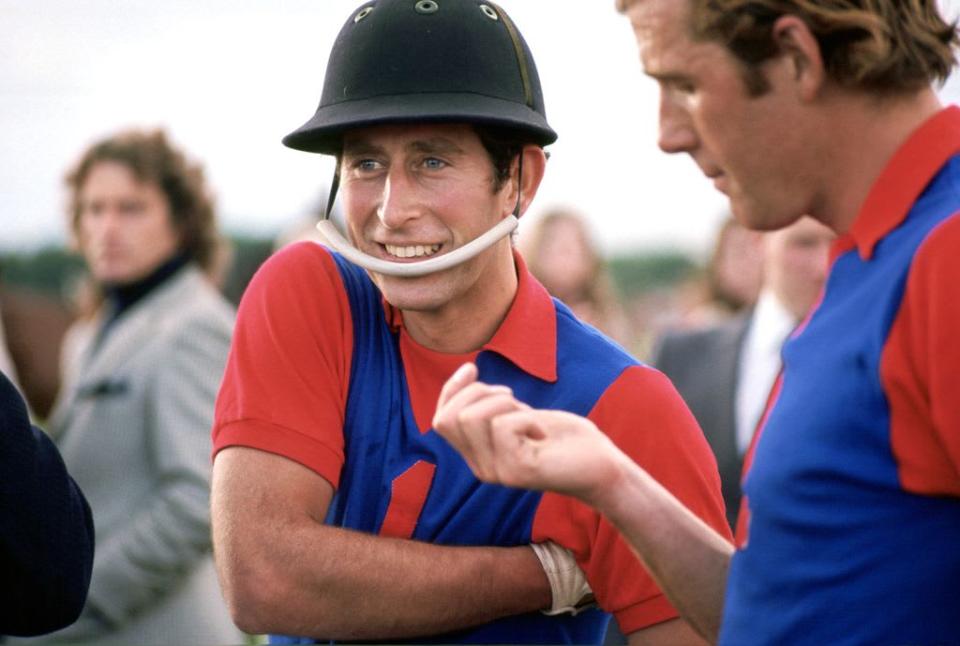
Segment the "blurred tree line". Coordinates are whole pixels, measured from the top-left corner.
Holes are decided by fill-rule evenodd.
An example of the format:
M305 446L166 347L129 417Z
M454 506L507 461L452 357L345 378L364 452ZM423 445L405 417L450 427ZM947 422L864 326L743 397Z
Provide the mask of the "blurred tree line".
M654 250L612 256L608 262L608 266L619 293L625 298L633 298L655 290L665 289L689 279L701 272L701 267L686 253L674 250Z
M62 300L69 300L72 287L84 271L82 258L61 246L48 246L29 252L0 251L0 281L9 286L44 293ZM609 258L609 267L618 291L625 298L632 298L654 290L668 288L695 275L699 268L689 255L679 251L658 250L618 254ZM238 303L245 287L259 266L272 252L273 239L244 236L230 236L229 241L229 268L224 275L222 291L234 304Z
M10 287L42 293L69 302L73 287L85 271L82 257L61 246L47 246L31 252L0 252L0 282ZM262 262L272 253L273 239L244 236L233 236L228 239L228 268L224 275L221 290L230 301L237 305L248 282Z

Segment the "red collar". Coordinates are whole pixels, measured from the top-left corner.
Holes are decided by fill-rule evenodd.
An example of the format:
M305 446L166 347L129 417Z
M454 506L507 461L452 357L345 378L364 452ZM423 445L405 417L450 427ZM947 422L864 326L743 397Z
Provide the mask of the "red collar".
M554 304L546 289L532 276L519 253L513 251L519 280L517 292L506 316L492 338L481 349L498 353L529 374L548 382L557 381L556 360L556 313ZM403 324L402 313L384 300L384 307L388 323L394 331L399 331Z
M503 322L493 337L483 348L500 354L528 373L545 381L552 382L557 381L556 362L556 315L555 306L546 289L530 273L519 253L515 251L514 256L517 268L519 282L516 297Z
M950 106L937 113L920 126L895 153L873 185L849 231L834 243L834 257L856 247L862 260L870 260L876 244L903 221L922 192L950 157L960 152L960 107Z

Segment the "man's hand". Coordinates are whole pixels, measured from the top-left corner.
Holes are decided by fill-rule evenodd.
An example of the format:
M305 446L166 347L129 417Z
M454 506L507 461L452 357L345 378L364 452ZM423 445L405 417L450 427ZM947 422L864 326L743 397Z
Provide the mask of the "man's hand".
M458 450L479 479L512 487L555 491L579 498L590 504L598 503L598 497L612 488L619 477L621 461L629 459L588 419L566 412L533 409L514 398L508 387L488 385L477 381L477 367L472 364L464 364L446 383L442 389L433 423L434 428Z
M479 479L508 486L554 491L579 498L597 509L618 528L686 622L674 620L651 626L630 636L631 643L691 643L699 641L689 626L712 643L718 636L727 569L733 549L729 541L702 521L645 471L619 450L590 420L566 412L535 410L516 400L508 388L477 382L477 366L465 363L443 386L432 426L460 452Z

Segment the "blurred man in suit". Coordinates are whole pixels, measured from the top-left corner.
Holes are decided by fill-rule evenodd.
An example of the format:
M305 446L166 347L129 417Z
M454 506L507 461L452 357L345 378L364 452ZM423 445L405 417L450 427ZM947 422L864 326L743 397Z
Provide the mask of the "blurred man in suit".
M67 178L74 238L86 262L96 290L92 313L71 328L64 343L62 391L48 424L67 465L86 494L94 514L97 547L88 602L76 624L49 639L101 644L188 643L234 643L242 640L222 601L212 561L209 518L210 431L215 394L226 361L234 312L204 274L214 261L217 240L213 207L205 187L202 170L169 143L163 132L129 131L105 139L88 148Z
M650 362L669 376L696 417L717 459L728 519L733 527L740 505L743 458L749 446L769 394L781 367L780 352L783 343L809 311L820 293L827 273L829 247L835 237L832 231L812 218L804 217L785 229L755 236L762 255L762 286L756 305L733 319L702 329L667 332L657 345Z

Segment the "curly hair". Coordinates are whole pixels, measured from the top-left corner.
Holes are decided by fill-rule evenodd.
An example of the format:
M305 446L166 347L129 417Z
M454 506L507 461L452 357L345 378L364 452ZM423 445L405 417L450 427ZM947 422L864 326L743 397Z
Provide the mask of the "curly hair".
M216 225L213 199L207 190L202 167L186 158L184 153L171 144L163 130L158 129L153 131L129 130L112 135L90 146L64 178L71 195L69 206L72 226L75 234L79 223L80 209L79 193L93 167L100 162L115 162L128 167L139 181L156 185L167 198L174 224L181 236L180 251L205 270L211 270L217 259L219 240Z
M694 38L723 43L744 65L744 75L748 91L754 95L763 94L769 87L757 66L778 54L778 47L773 38L772 25L783 15L795 15L803 20L817 39L829 77L843 87L887 94L916 90L935 82L944 82L956 62L954 48L958 43L957 22L947 23L941 16L935 0L689 0L691 9L691 28ZM623 12L638 0L617 0L617 8Z

